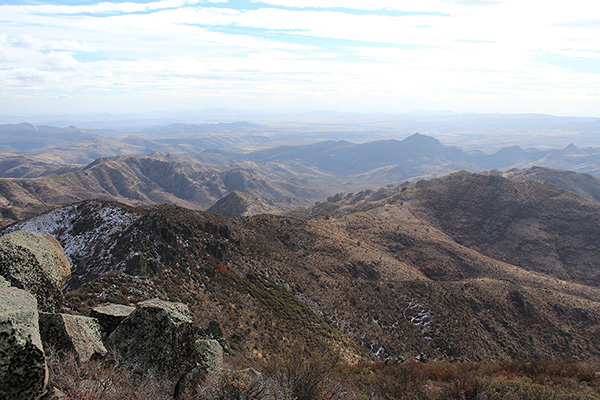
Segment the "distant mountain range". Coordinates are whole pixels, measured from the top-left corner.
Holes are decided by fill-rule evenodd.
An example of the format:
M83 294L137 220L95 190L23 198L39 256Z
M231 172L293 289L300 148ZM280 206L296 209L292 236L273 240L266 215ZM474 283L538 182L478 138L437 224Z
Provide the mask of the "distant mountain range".
M38 148L54 145L58 142L64 142L88 138L94 135L85 132L73 126L66 128L59 128L48 126L37 126L27 123L21 123L19 124L10 124L0 125L0 147L4 152L17 151L22 152Z
M288 136L271 131L271 126L248 123L224 124L176 124L148 130L147 135L119 134L24 124L0 126L0 203L0 235L22 229L53 234L61 243L73 270L64 290L69 310L86 315L91 307L106 302L129 304L156 297L186 303L199 321L218 321L224 334L222 341L228 358L237 364L283 354L292 347L338 352L341 359L386 361L372 365L382 369L391 363L419 368L402 360L447 360L576 359L597 362L600 358L600 177L600 148L580 148L572 144L553 150L509 146L490 153L445 145L433 136L421 134L356 143L346 140L288 142L306 133L289 126ZM596 119L550 119L543 116L524 116L516 126L547 124L561 129L588 124L591 135L598 123ZM474 117L471 127L515 122L508 117ZM468 121L468 116L436 115L437 120ZM313 133L330 128L320 115L311 116L320 122ZM332 137L344 136L349 131L328 131ZM332 123L341 124L348 117L340 114Z
M489 155L479 151L467 152L453 146L444 146L436 139L426 135L414 134L401 141L395 140L378 141L359 144L341 141L335 142L321 142L304 146L288 146L250 152L245 156L256 161L284 161L296 159L340 175L353 175L369 173L370 178L405 180L462 169L473 171L482 171L494 169L529 168L536 165L550 168L574 170L579 172L598 173L600 169L600 148L579 149L572 144L561 150L552 150L522 149L516 146L503 149Z
M558 168L593 174L600 172L600 148L579 149L572 144L561 150L540 150L509 147L488 155L478 151L468 152L452 146L445 146L430 136L415 134L401 140L376 141L357 144L345 141L324 141L307 145L281 146L241 153L216 149L199 151L195 145L127 137L122 139L88 137L31 150L26 155L10 153L0 155L0 200L4 206L0 209L4 223L10 223L59 206L86 199L107 199L135 205L174 204L193 209L207 209L223 198L219 206L210 210L232 216L283 211L321 201L337 192L351 192L437 177L460 170L483 172L523 180L545 180L594 200L600 199L600 184L594 175L560 172ZM163 148L173 150L176 155L152 153ZM240 192L227 199L223 197L234 191ZM32 130L31 126L22 125L18 129ZM126 155L104 157L116 153ZM250 129L246 124L238 129ZM96 157L95 161L81 164Z
M242 191L272 202L277 210L284 210L299 205L309 204L325 196L326 192L299 180L277 180L264 177L251 170L242 168L216 168L190 161L181 161L171 156L156 153L150 156L101 158L82 168L61 174L54 174L32 178L0 178L0 199L2 218L4 223L20 220L62 205L88 199L102 199L119 201L134 205L165 204L174 204L193 209L206 209L221 198L234 191Z

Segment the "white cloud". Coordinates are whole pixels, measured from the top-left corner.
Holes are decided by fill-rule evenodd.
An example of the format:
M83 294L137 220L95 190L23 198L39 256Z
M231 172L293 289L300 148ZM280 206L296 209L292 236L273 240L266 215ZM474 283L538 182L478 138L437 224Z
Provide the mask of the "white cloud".
M85 6L0 6L0 85L4 90L1 95L27 98L27 93L44 93L55 100L57 91L63 91L70 99L88 96L90 91L141 93L186 99L202 96L229 98L275 97L308 98L327 96L347 104L362 104L361 98L369 98L372 104L404 103L406 98L428 99L442 108L452 108L457 101L472 105L488 104L511 107L526 100L533 104L583 99L599 106L600 74L581 74L540 61L546 55L600 59L600 36L589 24L590 0L573 0L569 3L541 0L490 2L427 0L414 2L392 0L258 0L273 6L253 10L214 7L207 1L164 0L145 3L101 3ZM389 10L433 13L400 16L383 12L364 15L331 9L336 7L369 11Z
M40 5L14 6L2 6L6 11L29 12L41 14L55 15L96 14L133 13L148 12L166 9L175 8L206 3L227 3L227 0L162 0L146 3L124 2L115 3L109 2L102 2L92 5Z

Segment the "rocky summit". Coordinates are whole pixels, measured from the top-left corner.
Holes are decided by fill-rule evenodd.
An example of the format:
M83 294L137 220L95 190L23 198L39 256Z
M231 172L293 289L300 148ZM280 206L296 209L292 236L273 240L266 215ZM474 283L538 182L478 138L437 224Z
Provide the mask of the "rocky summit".
M64 268L66 258L61 246L49 234L39 234L26 231L17 231L1 239L6 245L2 248L5 265L0 281L0 398L8 400L34 399L67 399L82 393L76 381L71 393L66 394L53 387L47 387L49 375L46 360L48 349L54 354L72 355L79 366L107 358L107 348L113 351L111 363L127 363L139 374L146 374L151 371L164 381L168 392L177 397L181 393L195 393L200 385L223 368L223 352L221 346L216 340L201 338L188 307L184 304L152 299L141 302L133 308L117 304L106 304L96 307L94 313L102 318L102 328L97 318L57 312L61 304L50 303L56 296L54 291L40 290L40 282L58 291L62 299L62 287L58 288L48 277L59 277L61 284L68 276L69 270ZM55 312L43 312L48 304L53 304ZM34 254L24 253L23 248L36 250ZM99 382L88 382L88 385L99 386ZM11 286L13 282L27 290ZM44 261L36 264L36 256ZM51 383L54 377L50 374Z
M44 354L44 350L39 332L37 302L31 294L21 289L10 287L1 287L0 292L0 398L7 399L37 399L44 394L48 376Z

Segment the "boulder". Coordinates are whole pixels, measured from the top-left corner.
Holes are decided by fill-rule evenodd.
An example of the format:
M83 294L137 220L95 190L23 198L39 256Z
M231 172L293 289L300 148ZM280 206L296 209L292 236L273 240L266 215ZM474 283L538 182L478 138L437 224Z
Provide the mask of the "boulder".
M223 366L223 349L217 340L209 339L198 339L194 345L195 353L197 356L197 368L203 371L208 375L215 373L221 370Z
M71 273L70 266L62 247L56 239L47 233L35 233L27 231L16 231L0 238L0 273L11 285L28 291L36 297L39 309L46 312L59 312L62 307L63 297L62 290Z
M98 320L102 331L104 334L108 335L114 331L120 323L132 313L135 309L135 307L128 306L117 304L106 304L92 308L90 315Z
M11 287L10 282L7 281L4 277L0 275L0 288L7 287Z
M48 375L43 348L39 333L37 303L35 297L23 290L12 287L2 287L0 291L0 399L39 399L44 393L48 379Z
M88 317L64 314L40 313L40 331L43 343L47 346L52 346L55 350L65 352L74 352L80 361L86 361L106 355L107 351L101 340L100 328L97 319Z
M200 339L196 341L194 346L197 357L197 362L195 367L185 373L179 380L175 388L174 394L176 399L195 398L199 390L210 378L215 376L223 370L223 349L217 340L209 339Z
M222 329L219 322L214 320L211 320L208 326L204 331L204 336L205 336L210 339L214 339L220 341L224 340L223 339L223 334Z
M245 398L277 398L269 392L269 388L262 374L253 368L249 368L241 370L233 370L222 368L219 371L215 371L212 375L190 374L179 384L175 396L175 400L203 398L201 399L223 398L222 388L230 388L235 395ZM242 391L247 397L240 396Z
M114 350L117 356L144 371L154 371L159 377L175 382L187 373L197 367L200 357L198 353L200 349L196 343L196 333L191 314L187 306L181 303L176 303L153 299L136 304L136 308L109 336L107 340L107 347Z

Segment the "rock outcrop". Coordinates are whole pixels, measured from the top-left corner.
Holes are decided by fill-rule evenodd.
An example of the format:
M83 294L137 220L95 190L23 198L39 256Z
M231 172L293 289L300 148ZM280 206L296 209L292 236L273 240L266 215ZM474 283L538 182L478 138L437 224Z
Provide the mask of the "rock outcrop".
M42 234L25 231L17 231L0 238L0 273L12 286L26 290L36 297L39 309L46 312L60 312L62 307L63 299L62 289L70 275L70 265L59 242L53 237L46 233Z
M38 329L38 315L36 299L29 293L21 289L10 287L0 288L0 398L10 400L15 399L38 399L44 394L48 378L44 352Z
M88 317L64 314L60 314L40 313L40 333L44 344L52 346L55 350L65 352L74 352L80 361L85 362L95 358L102 357L107 353L106 349L101 340L100 328L96 319Z
M90 316L97 319L103 333L108 336L116 329L118 325L130 315L136 308L134 307L118 304L107 304L98 306L92 308Z
M197 369L204 372L207 376L219 372L223 365L223 349L217 340L209 339L200 339L195 341L194 347L195 353L198 357L197 360Z
M217 321L214 320L210 321L208 326L204 331L204 336L210 339L214 339L220 342L223 340L223 332L220 323Z
M218 341L211 339L200 339L195 342L195 353L198 357L197 362L195 367L185 373L178 381L175 387L174 394L176 400L190 398L194 398L200 388L205 385L210 376L215 376L223 370L223 350Z
M145 371L155 371L159 376L175 383L191 372L200 369L209 373L221 367L222 363L222 349L216 340L196 340L196 333L191 314L187 306L181 303L176 303L153 299L136 304L136 308L109 336L107 340L107 347L114 350L117 356Z

